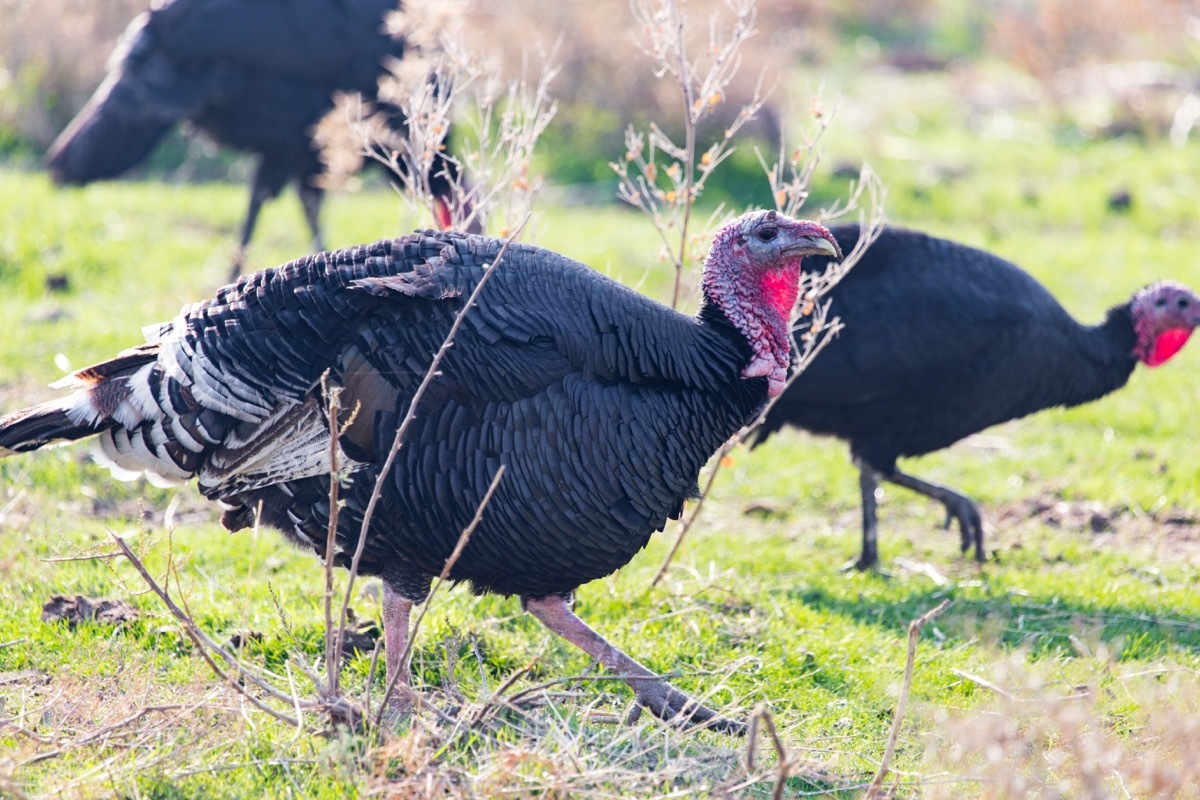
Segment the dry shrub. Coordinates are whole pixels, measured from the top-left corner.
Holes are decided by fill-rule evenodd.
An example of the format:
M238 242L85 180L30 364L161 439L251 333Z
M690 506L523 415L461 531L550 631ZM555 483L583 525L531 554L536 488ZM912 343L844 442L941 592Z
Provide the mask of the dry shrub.
M944 782L932 778L924 790L928 798L961 797L966 786L970 795L985 798L1200 798L1200 686L1193 671L1177 667L1145 670L1101 679L1097 685L1054 686L1043 683L1016 666L1003 665L984 691L996 691L997 701L965 712L937 712L927 749L930 766L942 766L954 779Z
M1084 67L1138 59L1165 59L1182 56L1187 43L1181 34L1188 20L1187 5L1177 0L1035 0L1028 3L1004 3L992 17L986 45L991 53L1023 69L1036 78L1056 99L1064 99L1071 87L1062 83L1063 72Z
M0 0L0 116L0 126L12 129L25 140L44 150L83 104L103 78L107 61L121 33L132 19L147 6L146 0Z
M554 138L580 153L591 153L596 172L590 179L612 179L604 164L624 151L625 125L677 119L683 111L676 82L667 76L656 79L648 73L651 63L634 38L642 35L627 0L603 0L587 3L566 3L538 0L517 6L497 0L477 0L467 12L465 30L491 47L503 47L503 58L510 68L523 62L535 42L549 49L560 39L561 70L557 82L560 110L555 122ZM819 3L763 0L757 4L757 34L743 54L743 66L725 91L722 107L704 121L700 136L705 146L735 119L738 110L752 103L760 77L765 73L767 85L786 82L786 73L798 55L812 46L813 25ZM711 20L724 18L727 27L732 16L725 0L693 0L687 4L689 50L704 55L710 38ZM746 130L747 135L777 142L780 125L777 112L768 107ZM679 137L682 129L673 125L666 132ZM785 104L787 92L772 99Z

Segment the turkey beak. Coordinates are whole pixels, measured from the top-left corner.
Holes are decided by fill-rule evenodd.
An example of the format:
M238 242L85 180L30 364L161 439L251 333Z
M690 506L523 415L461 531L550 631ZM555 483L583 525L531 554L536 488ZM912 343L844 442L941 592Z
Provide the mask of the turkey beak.
M804 235L797 238L783 249L784 255L817 256L825 256L841 262L843 256L836 240L819 235Z

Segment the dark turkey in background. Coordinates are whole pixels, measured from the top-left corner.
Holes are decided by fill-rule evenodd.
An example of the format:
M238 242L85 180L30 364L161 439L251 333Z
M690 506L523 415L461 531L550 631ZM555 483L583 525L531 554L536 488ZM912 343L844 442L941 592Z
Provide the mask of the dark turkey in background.
M356 92L369 100L377 100L378 84L390 59L403 59L407 42L385 31L386 17L398 7L396 0L167 0L132 20L111 58L110 72L96 92L51 146L46 157L47 168L57 184L80 185L117 177L141 162L177 123L186 121L219 144L256 155L249 205L232 274L238 276L262 204L278 196L289 182L295 183L316 250L324 249L318 217L325 192L319 180L325 170L313 128L333 109L337 93ZM438 199L439 225L450 227L457 168L453 160L439 154L429 175L430 188ZM403 133L406 121L395 107L383 103L389 125Z
M880 480L903 486L940 501L947 509L947 525L957 519L964 553L974 545L976 560L985 560L981 514L972 499L949 487L933 484L898 470L897 458L934 452L993 425L1056 406L1070 407L1095 400L1125 385L1138 361L1156 367L1175 355L1200 321L1200 300L1188 287L1166 281L1141 289L1127 302L1109 309L1104 321L1094 326L1080 324L1028 272L990 253L914 231L891 227L884 230L829 295L829 313L845 326L771 409L756 436L756 445L786 425L846 440L859 471L863 520L863 551L854 566L863 569L878 563L876 491ZM850 252L861 235L857 224L831 228L843 251ZM823 259L815 258L805 268L821 269Z

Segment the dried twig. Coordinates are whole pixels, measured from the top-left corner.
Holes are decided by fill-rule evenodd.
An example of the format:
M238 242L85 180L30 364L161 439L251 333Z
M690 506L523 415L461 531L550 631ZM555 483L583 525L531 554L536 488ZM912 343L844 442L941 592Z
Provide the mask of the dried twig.
M468 50L455 32L444 32L437 44L440 56L414 70L408 57L398 66L407 68L408 75L395 74L381 83L380 97L396 105L407 120L407 135L401 138L361 115L355 127L368 155L388 165L401 183L401 199L419 211L432 210L435 204L428 177L439 161L454 163L459 175L444 174L453 196L447 199L455 228L486 231L492 213L503 213L502 235L506 235L529 210L541 183L529 175L534 147L556 112L556 103L550 98L549 87L558 72L557 47L544 54L540 75L532 83L523 77L505 82L499 69ZM456 101L464 99L472 106L467 116L458 122L457 159L446 153L445 142Z
M336 539L339 512L338 501L340 484L338 472L338 456L340 432L338 422L340 390L327 384L329 373L326 369L321 381L326 400L330 439L329 452L330 465L329 474L329 515L325 553L324 569L325 581L323 603L325 623L326 668L328 691L335 696L339 691L339 685L341 658L340 650L345 628L345 617L341 616L335 632L332 616L334 589L334 563L337 546Z
M277 700L291 704L294 700L248 670L224 648L214 642L196 625L191 616L175 603L166 590L149 572L143 563L122 538L110 533L125 557L135 568L149 588L159 597L170 612L183 627L185 632L197 647L199 653L215 674L257 708L292 727L302 726L302 721L284 714L249 692L238 678L252 683ZM236 670L238 677L224 670L212 657L212 653L218 654L225 662Z
M494 260L484 267L483 273L466 302L456 315L450 329L426 371L408 406L407 410L397 430L391 447L378 475L364 513L356 546L349 569L349 575L338 622L339 628L344 627L347 611L365 547L369 527L388 475L404 443L404 438L410 425L416 417L416 409L432 381L440 374L439 368L443 359L453 344L456 336L467 314L474 305L488 280L500 264L509 246L520 234L530 219L528 213L519 226L503 243Z
M735 19L726 36L719 37L714 19L706 52L712 59L702 68L687 47L687 14L678 0L634 0L632 10L642 37L636 43L651 59L656 77L668 75L676 82L682 103L683 144L679 144L653 122L645 133L630 126L625 133L626 153L623 160L609 164L618 177L618 197L645 213L662 241L663 250L675 270L671 308L680 306L683 272L698 242L689 235L692 211L711 173L735 150L732 143L742 127L756 115L767 99L761 76L751 100L742 107L720 135L701 155L697 142L698 124L724 102L726 89L741 67L740 50L754 34L755 0L733 0L727 4ZM662 153L667 164L660 169L657 154Z
M910 622L908 629L908 646L903 681L885 751L878 770L870 786L864 796L864 800L872 800L880 796L880 792L894 754L910 693L918 641L922 630L926 624L940 615L948 608L951 601L947 598L919 618Z
M744 756L744 767L749 772L753 772L756 766L758 730L760 721L767 731L777 755L776 779L772 795L773 800L781 800L788 777L791 773L791 763L773 720L773 716L765 706L761 704L755 708L750 718L746 752Z
M454 549L446 561L441 572L433 586L408 634L405 648L399 660L402 665L409 657L417 634L436 593L448 578L452 569L468 543L471 536L481 520L483 513L495 492L505 471L505 465L501 464L498 468L471 521L461 534ZM374 721L376 727L380 724L388 701L395 688L400 672L396 672L389 680Z

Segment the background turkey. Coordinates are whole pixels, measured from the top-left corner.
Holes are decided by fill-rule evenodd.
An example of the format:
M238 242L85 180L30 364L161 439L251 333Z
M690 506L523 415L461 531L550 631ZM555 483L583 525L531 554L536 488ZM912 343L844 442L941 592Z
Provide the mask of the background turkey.
M1200 321L1200 299L1187 287L1166 281L1139 290L1128 302L1111 308L1101 325L1080 325L1031 275L995 255L909 230L888 228L831 292L829 315L839 317L846 326L772 408L757 435L756 445L787 424L847 441L859 470L863 517L863 550L855 566L862 569L878 563L876 493L880 479L905 487L944 503L948 525L957 518L964 552L974 545L976 560L984 560L982 521L976 504L960 492L907 475L896 467L896 458L933 452L990 426L1054 406L1073 406L1092 401L1125 385L1138 361L1156 367L1174 356ZM848 252L859 239L858 225L834 226L839 245ZM818 258L810 268L822 268Z
M140 163L175 124L185 120L220 144L258 155L248 208L232 273L237 277L262 204L278 195L288 183L294 180L317 251L324 249L318 217L324 192L319 182L323 167L313 128L333 107L337 92L356 92L374 100L387 60L404 56L405 41L388 34L383 27L397 0L170 0L134 18L112 56L110 74L50 148L45 159L52 178L60 184L83 184L115 177ZM429 176L430 188L437 198L439 225L450 227L456 164L439 155ZM393 127L404 127L404 117L393 107L385 105L386 118Z
M681 315L555 252L512 244L479 297L421 404L394 467L386 477L360 565L362 573L382 576L388 676L408 683L404 652L411 606L423 600L502 465L504 477L450 576L481 591L518 595L527 611L628 681L640 703L665 720L677 716L732 732L742 729L674 689L600 637L569 610L572 590L625 565L697 490L696 474L714 451L781 391L790 359L789 323L804 255L840 256L833 236L819 224L793 221L772 211L747 214L719 231L705 265L703 306L697 317ZM497 239L428 232L310 258L245 278L154 331L147 343L63 380L75 393L0 419L0 452L22 451L98 433L101 452L117 473L171 483L197 478L203 494L224 504L223 524L232 530L254 524L256 512L298 544L323 553L329 517L330 441L322 374L341 389L344 431L337 460L350 473L338 522L339 563L347 565L383 461L419 383L466 298L502 249Z

